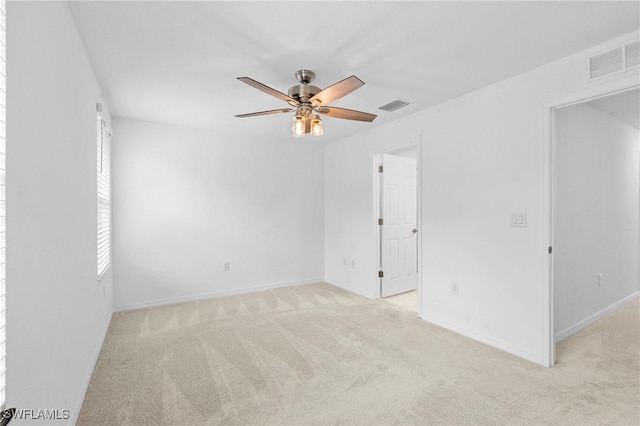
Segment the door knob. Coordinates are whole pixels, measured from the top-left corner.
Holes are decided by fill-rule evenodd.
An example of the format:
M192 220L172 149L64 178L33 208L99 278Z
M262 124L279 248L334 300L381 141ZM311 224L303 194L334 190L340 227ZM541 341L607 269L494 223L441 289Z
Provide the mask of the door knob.
M411 232L415 234L416 233L418 232L416 228L413 228L413 230Z

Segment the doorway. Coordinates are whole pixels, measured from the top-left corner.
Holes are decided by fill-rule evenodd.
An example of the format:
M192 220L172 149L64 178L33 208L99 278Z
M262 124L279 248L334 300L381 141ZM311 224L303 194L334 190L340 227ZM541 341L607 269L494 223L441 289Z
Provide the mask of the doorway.
M551 329L553 362L556 356L555 344L636 298L640 293L640 273L638 269L640 251L640 90L636 87L552 108L552 156L551 185L552 189L551 222L553 256L551 266L551 282L552 312Z
M419 301L418 294L419 269L418 264L419 255L418 220L418 146L411 146L399 150L377 155L377 173L378 231L379 277L380 297L404 309L418 312Z

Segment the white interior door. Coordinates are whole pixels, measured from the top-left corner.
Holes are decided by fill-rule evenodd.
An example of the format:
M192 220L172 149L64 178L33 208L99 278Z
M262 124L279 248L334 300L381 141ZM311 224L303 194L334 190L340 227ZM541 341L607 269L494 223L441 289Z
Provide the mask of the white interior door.
M417 184L416 159L383 154L382 159L383 164L381 206L383 223L381 227L381 263L383 274L381 289L381 296L385 297L417 289L417 210L416 206L417 198Z

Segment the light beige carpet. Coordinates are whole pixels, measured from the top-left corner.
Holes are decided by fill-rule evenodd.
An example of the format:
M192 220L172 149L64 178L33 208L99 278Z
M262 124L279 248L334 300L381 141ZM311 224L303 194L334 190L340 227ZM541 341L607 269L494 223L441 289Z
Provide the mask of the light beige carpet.
M411 291L392 296L386 297L382 299L386 302L390 303L403 310L413 312L417 314L418 308L418 303L417 290Z
M637 300L558 345L558 366L546 369L422 321L414 314L380 300L374 302L323 283L115 314L78 419L81 425L145 424L150 425L259 425L333 425L440 424L473 425L496 424L639 424L639 305Z

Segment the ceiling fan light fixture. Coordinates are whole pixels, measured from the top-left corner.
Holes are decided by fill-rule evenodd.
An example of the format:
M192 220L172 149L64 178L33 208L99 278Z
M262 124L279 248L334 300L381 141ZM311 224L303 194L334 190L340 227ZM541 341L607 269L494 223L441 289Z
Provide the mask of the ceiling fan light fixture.
M298 137L296 138L304 137L305 135L305 120L303 116L299 113L296 113L296 114L293 119L292 126L292 133L293 137Z
M314 136L322 136L323 134L323 126L322 121L318 115L314 115L314 116L311 122L311 134Z

